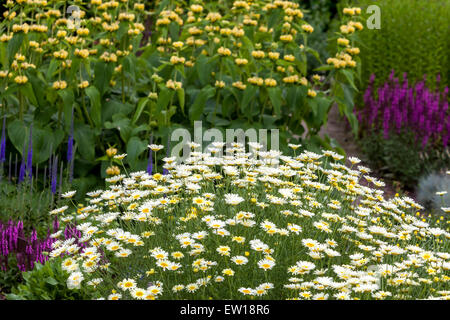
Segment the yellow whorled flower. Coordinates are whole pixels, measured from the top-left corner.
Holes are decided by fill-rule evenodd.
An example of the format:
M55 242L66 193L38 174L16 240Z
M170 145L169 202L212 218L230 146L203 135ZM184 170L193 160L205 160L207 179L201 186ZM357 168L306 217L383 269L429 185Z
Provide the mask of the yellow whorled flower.
M221 47L216 51L220 54L218 55L225 56L230 56L231 54L231 50L227 48L223 47Z
M183 64L185 63L185 59L184 57L172 56L170 59L170 63L174 65L179 64Z
M361 8L355 7L351 8L345 8L343 9L343 13L346 15L351 15L349 16L357 15L361 14Z
M7 42L12 39L13 35L14 34L2 34L0 37L0 42Z
M348 46L350 42L348 39L344 38L338 38L337 41L338 44L344 46Z
M360 53L360 49L356 47L352 48L347 48L346 51L347 52L350 54L354 55L358 55Z
M203 7L202 6L197 4L192 4L190 8L192 12L197 13L201 13L203 11Z
M225 86L225 82L220 80L216 80L215 85L215 87L222 88L226 87Z
M341 33L346 34L350 34L354 32L355 32L355 28L352 26L347 25L343 25L339 27L341 28L340 29Z
M293 40L293 36L289 34L287 35L282 35L280 36L280 40L283 42L292 42Z
M283 80L284 83L292 84L298 82L299 80L299 76L297 75L291 75L293 76L284 77Z
M252 51L252 56L257 59L261 59L265 57L265 52L260 50L254 50L256 51Z
M85 81L87 80L83 81L77 86L81 89L83 89L88 87L89 85L89 81Z
M18 75L20 76L16 76L14 79L15 82L19 84L24 84L28 82L28 78L25 76L24 75L22 76Z
M175 41L177 42L173 42L173 44L172 44L174 48L179 49L183 47L184 43L181 41Z
M241 90L245 90L246 89L246 85L241 82L242 81L239 81L232 83L232 86L237 88Z
M245 30L240 27L234 27L231 32L234 37L236 38L240 38L244 36L245 34Z
M182 82L175 81L171 79L169 79L166 83L166 87L170 89L177 90L182 88Z
M307 24L303 24L305 25L302 25L302 29L306 32L308 33L312 33L314 30L314 29L311 25Z
M63 50L55 51L53 54L53 55L56 59L60 59L63 60L67 58L68 54L68 52L66 50L62 49Z
M279 58L280 54L279 52L269 52L268 54L269 58L273 60L277 60Z
M289 55L285 55L283 59L286 61L291 62L295 61L295 56L293 55L287 54Z
M114 53L110 53L105 51L100 57L101 60L105 62L117 62L117 55Z
M67 82L63 80L58 80L53 83L52 88L56 90L61 90L66 88L67 86Z
M271 78L268 78L264 80L265 85L268 87L275 87L277 85L277 81L275 79Z
M109 175L118 175L120 174L120 170L119 167L115 166L111 166L106 169L106 174Z
M222 17L220 13L216 12L209 12L205 19L211 21L211 22L215 22L221 19Z
M311 89L309 89L307 94L309 94L307 95L311 97L315 97L317 96L317 92Z
M244 58L243 59L239 58L236 58L235 61L236 64L240 66L241 65L246 65L248 62L248 60Z
M86 59L88 56L89 58L89 50L87 49L80 49L76 48L74 52L75 56L77 56L81 58Z
M77 35L82 36L88 36L90 32L88 28L80 28L76 30Z
M251 77L247 79L248 82L255 85L262 86L264 83L264 79L259 77Z
M364 28L362 23L360 22L356 22L350 21L349 24L350 26L354 27L360 31L364 29L362 28Z

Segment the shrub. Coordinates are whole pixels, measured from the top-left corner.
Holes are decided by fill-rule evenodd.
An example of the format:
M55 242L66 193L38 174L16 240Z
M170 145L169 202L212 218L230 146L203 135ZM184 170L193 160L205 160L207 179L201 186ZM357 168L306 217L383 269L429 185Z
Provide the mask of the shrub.
M1 292L5 293L22 280L21 272L29 271L34 269L36 263L45 263L48 259L48 253L52 250L52 246L56 240L50 236L51 232L49 227L46 236L39 238L37 233L33 226L28 226L32 231L28 234L25 230L23 221L17 221L10 220L6 223L0 222L0 269L4 275L3 281L0 284ZM54 233L63 235L65 240L71 241L77 243L81 248L85 245L78 240L80 233L74 225L68 225L64 230L58 231L60 225L56 217L52 227ZM45 224L39 228L47 228ZM54 215L54 211L50 212Z
M61 268L61 259L54 259L46 262L45 264L37 263L34 270L22 273L24 283L20 284L12 289L12 293L6 295L8 300L91 300L94 294L94 290L89 288L75 289L77 288L69 289L67 288L66 279L67 276L65 271Z
M422 207L408 197L383 198L383 182L369 176L369 169L359 165L359 159L350 157L351 169L340 162L343 157L331 151L325 151L321 154L298 150L299 145L292 145L294 157L276 151L262 152L258 144L251 144L251 153L241 144L236 143L225 150L229 156L222 158L195 152L181 166L174 163L172 158L165 158L166 175L139 172L108 178L108 189L89 193L90 212L76 219L84 238L88 238L89 245L72 256L63 257L62 264L74 270L68 278L68 286L81 288L90 286L92 279L104 279L96 288L103 299L292 299L410 299L445 298L448 269L449 232L422 220L414 214ZM61 242L51 253L52 258L67 252L68 246ZM63 212L60 217L73 217L70 213ZM430 266L436 272L429 274Z
M360 40L365 46L361 46L362 72L362 91L367 87L371 74L376 74L375 87L380 87L389 76L390 72L394 69L398 77L403 73L407 71L409 80L413 84L422 80L424 73L428 78L427 86L433 88L439 84L442 91L449 80L449 60L450 44L448 40L448 18L450 14L450 2L445 0L382 0L378 1L360 0L351 3L361 6L364 12L368 5L378 5L381 10L381 29L365 29L359 34ZM443 80L439 83L434 82L435 78L440 73ZM368 14L363 17L368 18Z
M309 45L317 51L320 57L321 61L325 61L328 57L336 52L336 48L330 51L328 51L329 36L330 26L334 18L336 18L336 23L340 24L342 20L335 16L337 12L336 7L336 2L328 0L309 0L305 1L295 1L305 7L305 20L309 22L314 28L314 32L310 36L308 40ZM322 64L312 55L308 53L308 62L309 60L308 71L312 72Z
M447 168L450 160L448 144L450 140L450 113L448 109L448 87L442 92L427 88L424 81L419 82L414 86L410 84L405 73L402 81L394 77L394 71L392 71L390 78L385 84L377 89L374 85L375 76L373 75L364 96L364 108L357 112L359 121L362 129L361 136L363 149L367 154L370 160L379 168L387 168L395 177L411 188L420 176L443 168ZM437 82L441 81L438 76Z
M418 202L422 204L427 210L429 212L436 214L442 214L442 208L450 208L450 170L448 174L438 173L434 173L421 177L419 181L416 193Z
M31 165L42 165L54 154L67 161L65 168L77 168L74 183L80 183L81 178L89 176L106 177L104 162L100 157L110 146L128 152L126 165L135 170L145 170L147 145L151 135L156 143L166 144L167 133L179 126L190 126L194 120L203 120L208 126L229 127L281 128L284 141L300 136L307 130L310 136L315 136L323 124L336 92L341 106L347 110L346 115L353 118L352 99L343 99L345 91L350 91L357 59L345 53L346 46L339 47L341 65L328 74L334 80L332 94L323 89L323 82L308 73L307 53L318 56L307 42L311 27L303 18L303 12L291 1L276 2L261 0L245 5L241 2L162 1L158 3L131 1L117 3L95 2L80 7L78 25L72 29L73 17L63 18L70 4L79 5L79 1L43 2L36 5L8 1L5 5L7 9L0 24L0 69L2 117L6 122L1 129L7 133L8 144L16 150L6 150L24 156L32 145ZM154 8L150 41L142 41L148 14L146 8ZM345 17L345 24L359 19L357 15ZM347 35L354 45L354 35ZM275 53L268 58L269 51Z
M32 185L27 182L20 184L16 184L11 178L11 182L7 182L7 175L0 183L0 198L9 200L0 202L0 221L6 222L11 219L23 222L24 232L31 232L33 227L37 233L38 237L44 237L47 233L48 228L52 223L52 218L46 213L55 206L59 206L57 196L53 196L53 203L52 200L52 193L48 188L38 191L36 190L42 186Z

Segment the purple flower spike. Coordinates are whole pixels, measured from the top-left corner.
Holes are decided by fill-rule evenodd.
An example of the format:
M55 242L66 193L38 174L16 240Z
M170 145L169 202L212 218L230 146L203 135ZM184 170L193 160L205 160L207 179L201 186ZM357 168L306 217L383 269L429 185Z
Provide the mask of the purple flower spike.
M56 155L53 160L52 164L51 183L51 190L54 195L56 193L57 185L58 166L58 156Z
M30 180L31 182L32 176L32 159L33 155L32 138L32 124L30 127L30 132L28 146L27 160L26 167L26 171L28 174Z
M73 141L74 124L74 120L73 118L74 114L74 110L72 107L71 127L69 136L68 140L67 159L69 170L69 182L72 182L73 178L73 147L74 139Z
M2 133L0 143L0 163L3 163L6 159L6 135L5 131L6 127L6 116L4 116L3 119Z
M371 130L382 131L385 139L389 138L391 131L400 134L405 130L412 132L415 136L415 142L425 148L447 148L450 138L450 115L448 111L448 87L445 88L443 92L428 89L425 83L427 79L425 74L422 80L413 85L408 82L407 74L403 73L401 80L394 77L396 71L392 70L387 81L382 86L377 89L373 88L373 83L375 76L371 75L368 86L363 97L364 103L366 107L362 112L358 114L358 118L361 124ZM440 75L437 75L436 82L438 85L441 80Z
M25 156L25 145L24 143L23 150L21 164L20 163L19 177L18 181L19 183L23 182L25 175L26 168L26 164L24 160Z

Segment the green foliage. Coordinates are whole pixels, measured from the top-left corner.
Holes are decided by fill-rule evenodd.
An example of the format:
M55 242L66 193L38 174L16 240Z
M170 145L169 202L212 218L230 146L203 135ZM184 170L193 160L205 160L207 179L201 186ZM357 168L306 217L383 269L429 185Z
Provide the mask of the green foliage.
M129 0L109 12L113 19L97 16L98 21L91 18L96 5L80 8L85 14L80 23L89 34L79 34L51 15L39 19L40 31L32 30L11 32L12 26L22 25L22 19L26 16L27 26L36 24L34 6L8 3L8 16L0 22L1 39L0 44L0 102L3 106L0 116L5 115L9 148L7 153L22 153L23 147L28 141L29 127L33 127L32 142L36 150L33 154L33 165L42 165L55 151L61 160L66 153L66 142L74 122L75 180L82 184L87 177L105 177L104 163L95 160L104 155L107 145L115 145L120 152L131 152L131 157L124 158L124 164L132 170L144 170L147 153L144 147L152 134L154 143L165 143L167 134L177 126L190 127L195 120L202 120L206 127L218 127L222 130L230 127L280 129L283 142L294 142L305 133L311 139L326 121L326 115L336 93L343 111L354 107L344 96L345 89L339 87L349 82L347 78L333 75L324 82L310 79L311 70L325 61L324 34L330 15L327 8L331 6L330 1L310 2L306 5L305 15L290 16L279 7L265 11L261 9L270 2L261 0L249 10L231 10L232 3L228 1L205 1L203 12L196 21L188 21L187 8L198 1L166 1L145 3L145 9L140 8L141 2ZM166 25L156 23L161 18L163 10L174 10L180 19ZM63 1L42 6L42 10L50 9L65 12L67 5L77 5L79 1ZM247 80L252 77L276 80L276 86L250 84ZM202 33L194 36L201 44L187 44L193 36L189 32L190 28L199 28ZM205 18L208 12L218 12L222 16L218 21L210 22ZM310 17L317 32L312 34L302 29ZM238 28L244 34L234 35L219 32L226 29ZM266 57L260 60L252 56L252 51L265 50ZM229 48L233 55L219 55L219 47ZM236 57L248 59L248 64L238 66L235 62ZM268 59L268 51L279 52L279 59ZM168 87L168 80L182 83L174 90ZM241 81L249 90L241 90L231 84ZM184 57L186 63L173 63L171 57ZM299 76L294 82L285 83L283 79L288 76ZM171 44L176 41L184 41L183 46L177 50ZM327 93L326 88L332 82L337 89ZM317 91L317 103L307 90ZM294 37L291 41L280 40L282 35ZM295 61L284 60L285 55L294 55ZM218 88L215 81L223 81L227 86ZM152 31L151 39L147 39L148 31ZM247 24L247 14L252 22Z
M44 265L37 263L32 271L22 273L24 282L12 289L12 293L6 295L8 300L89 300L93 298L93 291L86 287L79 289L68 289L66 284L67 274L61 267L61 258L51 259L44 264Z
M8 267L6 271L5 270L1 270L0 284L0 299L1 301L1 296L11 292L11 289L17 286L22 280L21 272L20 271L17 266L16 262L16 258L12 255L11 254L8 258Z
M335 50L331 51L328 50L329 40L329 32L334 16L336 13L336 2L331 0L313 0L301 1L299 0L298 3L305 7L305 19L314 27L314 31L310 36L308 40L309 45L316 50L320 57L320 62L312 53L308 53L308 62L309 60L308 70L312 71L316 68L320 67L321 61L325 61L330 56L330 52L336 52Z
M378 1L362 0L352 2L356 5L361 5L364 14L366 6L374 4L381 8L381 28L371 30L366 27L359 35L362 44L361 49L363 89L365 89L371 74L374 73L377 77L375 87L381 85L388 77L393 68L397 76L401 76L404 72L408 73L408 77L413 83L422 79L425 73L428 78L428 86L433 88L436 84L434 80L437 74L442 74L441 89L447 84L450 76L449 61L450 48L449 35L450 2L446 0L383 0Z
M367 156L372 167L380 170L384 177L400 181L404 187L410 191L414 190L420 177L431 173L447 166L450 161L450 155L445 153L439 152L432 148L421 149L421 143L416 143L413 133L405 131L400 134L391 133L389 139L385 139L382 132L378 134L374 132L367 134L359 142L363 151Z
M420 178L417 188L417 199L425 208L428 212L436 214L442 215L442 207L449 208L450 206L450 175L443 173L433 173ZM441 192L448 192L445 194L436 194Z
M45 236L47 233L47 229L51 224L52 218L48 213L52 207L52 196L50 190L36 191L36 187L32 188L27 182L17 186L2 179L0 182L0 199L8 199L8 201L0 201L0 221L6 222L12 219L18 221L23 221L24 227L28 232L35 228L39 237Z

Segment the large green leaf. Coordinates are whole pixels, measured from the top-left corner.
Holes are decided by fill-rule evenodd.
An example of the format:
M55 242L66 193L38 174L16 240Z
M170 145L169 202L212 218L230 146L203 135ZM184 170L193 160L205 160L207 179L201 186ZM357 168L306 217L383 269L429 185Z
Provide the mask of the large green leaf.
M354 83L354 76L353 72L345 69L341 69L343 70L340 70L344 75L353 89L356 91L359 91Z
M309 104L314 116L312 125L318 130L319 130L321 126L325 123L326 123L328 113L331 106L332 100L322 97L315 97L317 98L312 98L308 99L308 104Z
M179 104L183 114L185 114L185 92L183 88L181 88L177 90L177 92Z
M41 107L45 106L46 102L43 88L45 88L46 84L44 80L40 77L32 76L30 76L29 79L33 89L34 94L36 98L38 106Z
M101 100L100 93L95 86L91 86L85 89L87 90L85 91L91 102L90 115L90 116L96 127L101 127L102 122L101 115Z
M177 41L179 37L180 27L177 22L171 22L169 26L169 32L171 37L173 41Z
M8 124L7 128L8 136L11 142L19 153L23 156L22 154L24 147L27 143L27 142L29 135L29 126L26 126L24 122L20 120L16 119Z
M19 50L24 38L24 34L22 33L15 33L13 37L8 43L7 51L9 63L13 63L12 62L14 59L15 55L18 51Z
M120 113L119 114L115 114L112 118L113 122L109 122L109 121L105 122L105 125L104 125L106 129L110 129L114 128L118 130L122 139L125 143L127 143L131 136L132 128L131 124L130 126L131 121L128 117Z
M271 13L268 18L268 27L269 29L275 26L278 22L280 18L281 13L281 9L278 9L278 8L274 10L271 10Z
M50 157L52 152L54 152L63 141L64 137L64 132L60 129L53 129L49 127L46 127L42 129L33 127L32 137L33 145L33 164L46 162Z
M123 59L123 63L122 64L124 73L129 76L133 82L136 77L136 70L137 60L135 56L133 55L128 55Z
M62 142L64 137L64 132L59 129L53 129L49 127L41 128L35 122L33 125L32 137L33 155L33 164L41 163L49 159L50 156ZM28 144L30 130L30 126L27 126L23 121L15 120L8 124L8 136L11 142L21 155L24 149Z
M103 104L102 111L102 121L104 122L113 120L112 119L113 115L118 114L128 115L134 110L134 106L130 104L126 103L125 104L119 101L115 100L109 100Z
M357 118L353 112L345 111L345 114L350 124L352 129L352 133L356 136L358 132L358 122Z
M7 54L6 45L4 42L0 42L0 62L2 65L4 67L9 65L8 60Z
M135 166L139 156L147 149L147 143L146 141L142 141L139 137L135 136L131 137L127 144L127 158L132 168Z
M251 101L254 100L258 89L256 86L251 85L247 85L246 89L244 91L240 106L241 112L245 113L243 114L248 114L248 108L247 108Z
M190 106L189 111L189 117L191 121L199 120L203 112L207 100L213 97L215 93L215 88L208 85L199 92L196 97L193 104Z
M156 112L157 114L161 112L166 109L169 104L175 93L175 91L171 89L164 87L163 88L159 94L156 107Z
M75 99L74 94L72 89L68 88L67 88L63 90L58 90L58 94L61 98L63 101L64 123L66 132L70 132L69 131L71 127L72 115L72 107L73 109Z
M100 61L95 64L95 66L94 70L95 74L94 85L98 90L101 96L102 96L108 86L111 79L114 68L114 66L112 63L108 63L101 61Z
M28 98L29 102L35 106L36 106L37 108L38 104L33 88L31 83L29 82L25 84L20 86L20 91L24 96Z
M121 22L120 23L119 28L116 33L117 40L120 41L122 40L123 36L127 34L128 28L128 23L123 21Z
M197 60L195 64L195 68L197 72L198 78L200 81L201 86L206 86L211 80L211 72L215 67L216 66L218 57L215 57L209 58L204 55L200 55Z
M53 59L51 60L45 75L47 82L50 82L55 72L57 71L58 67L58 61L55 59Z
M280 116L281 116L282 95L282 91L280 87L273 87L275 88L270 88L266 89L268 90L269 97L274 109L275 115Z
M148 97L144 97L139 100L136 111L133 117L131 124L134 125L140 117L145 107L149 101L150 100Z
M85 160L94 161L95 159L95 137L93 129L89 125L85 124L76 124L74 130L74 139L78 146L77 150L80 154Z

